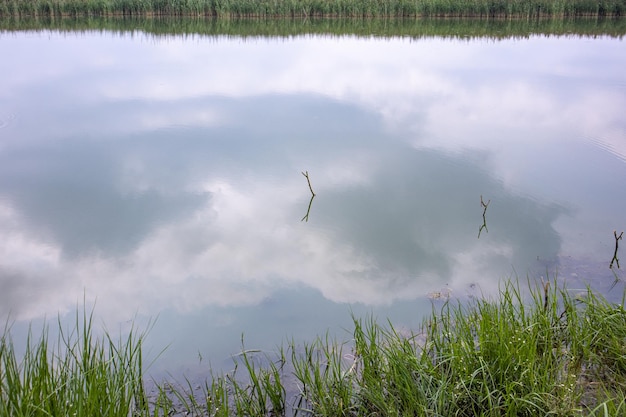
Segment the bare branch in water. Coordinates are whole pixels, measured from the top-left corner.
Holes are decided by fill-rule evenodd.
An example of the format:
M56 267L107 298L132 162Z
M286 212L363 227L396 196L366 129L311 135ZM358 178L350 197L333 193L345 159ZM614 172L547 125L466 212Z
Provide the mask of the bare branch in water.
M308 220L311 208L312 203L315 196L315 194L314 193L311 197L306 214L305 215L301 220L302 221L308 222Z
M617 257L618 245L619 240L621 240L624 232L622 231L619 236L618 236L616 231L614 229L615 245L615 249L613 257L610 263L610 264L609 268L612 269L614 261L616 264L618 269L620 268L619 261Z
M308 222L308 220L313 200L316 195L312 188L309 176L308 171L304 171L306 172L302 172L302 174L307 180L308 185L312 196L311 197L306 214L302 219L301 221L305 221Z
M308 171L304 171L306 172L302 172L302 174L307 180L308 185L311 193L313 197L316 195L312 188L309 176Z
M484 208L482 216L483 218L483 225L481 225L479 229L478 237L479 239L483 229L484 229L488 232L486 221L486 214L487 208L490 202L490 199L486 204L483 200L482 194L480 197L481 206Z

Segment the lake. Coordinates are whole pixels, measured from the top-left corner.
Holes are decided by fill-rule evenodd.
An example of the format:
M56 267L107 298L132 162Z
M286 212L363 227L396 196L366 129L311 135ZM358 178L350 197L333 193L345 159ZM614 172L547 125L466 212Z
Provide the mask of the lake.
M504 278L558 279L574 290L592 286L611 298L622 299L624 272L613 260L618 235L626 228L626 46L622 35L530 34L526 36L376 36L315 33L274 36L225 34L153 33L140 30L29 30L0 31L0 232L0 319L13 321L16 340L32 322L72 320L77 308L94 306L97 322L113 333L155 321L149 336L148 354L154 356L167 347L153 366L153 372L201 373L210 367L227 370L240 347L271 350L287 340L307 341L328 331L348 339L352 316L372 314L401 328L414 329L441 299L494 295ZM620 246L616 258L626 257Z

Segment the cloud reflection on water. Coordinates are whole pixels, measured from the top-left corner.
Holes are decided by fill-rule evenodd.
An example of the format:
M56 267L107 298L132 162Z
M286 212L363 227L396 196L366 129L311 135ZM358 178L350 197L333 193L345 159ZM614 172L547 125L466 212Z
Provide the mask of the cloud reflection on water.
M160 131L107 143L99 153L100 145L83 146L71 140L39 162L34 151L36 171L21 172L11 164L4 165L9 179L3 186L26 221L19 233L46 231L44 242L56 250L44 271L55 284L45 289L47 304L34 297L31 304L15 294L27 293L35 284L28 280L6 286L7 305L17 312L47 305L68 305L68 292L78 299L83 289L97 296L104 308L130 315L126 305L148 314L154 306L175 306L189 312L207 305L242 305L261 302L279 288L302 285L315 288L332 301L377 304L419 297L446 284L464 286L492 273L497 263L509 270L511 262L527 263L539 250L533 243L562 210L553 210L546 216L539 204L508 196L512 207L502 207L508 216L493 215L493 230L505 230L517 206L528 210L515 223L510 236L503 235L475 254L481 265L477 265L466 255L475 251L478 210L471 210L483 189L505 202L509 193L485 171L485 156L450 155L436 151L414 149L401 141L380 143L384 130L380 120L346 105L331 104L336 113L320 117L318 132L313 127L306 135L318 137L315 148L333 150L306 152L313 137L284 141L286 134L301 127L298 118L324 103L324 99L269 99L257 99L234 116L243 120L275 120L277 115L293 122L279 127L271 123L240 127L233 135L218 129ZM318 195L310 224L298 222L308 190L289 158L297 158L306 154ZM549 248L540 252L555 257L559 244L558 234L552 233L540 241ZM130 175L118 161L136 160ZM131 176L139 181L138 191L129 194ZM517 226L536 236L524 241ZM24 155L17 162L31 160ZM520 253L532 248L533 254Z
M227 38L216 42L111 38L98 33L69 41L57 34L49 41L18 36L0 39L6 46L34 52L3 65L1 110L18 112L20 122L0 131L0 230L4 238L0 245L1 313L24 319L72 308L83 295L99 299L100 311L123 319L138 311L148 316L168 307L190 312L208 306L239 306L259 303L280 289L307 286L338 302L381 304L416 298L449 284L454 289L479 282L487 289L517 266L523 275L540 257L555 264L563 243L553 224L582 204L567 193L550 196L541 188L552 183L528 183L529 173L539 165L530 155L545 152L547 143L564 144L574 132L611 138L615 154L623 140L623 117L616 109L626 108L625 93L596 85L589 89L582 81L597 76L598 66L580 66L580 39L487 42L483 41L326 39L317 37L245 43ZM300 222L310 196L301 171L308 170L317 194L308 223ZM477 239L481 219L480 194L492 200L488 214L489 232ZM49 66L33 60L44 48L58 53L41 57ZM595 45L612 51L614 40L598 40ZM621 79L610 65L603 79ZM552 85L555 77L566 81L566 89ZM562 156L550 153L541 160Z

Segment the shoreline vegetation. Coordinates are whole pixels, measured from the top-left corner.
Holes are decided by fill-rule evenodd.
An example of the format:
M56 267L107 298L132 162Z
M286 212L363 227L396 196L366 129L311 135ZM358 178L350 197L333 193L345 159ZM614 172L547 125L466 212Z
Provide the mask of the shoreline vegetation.
M601 17L623 17L626 13L626 0L0 0L0 17L45 17L49 18L111 16L198 16L228 18L263 18L294 17L303 18L326 17L349 18L394 18L449 17L514 18L530 18L549 17L564 18L592 16Z
M106 31L118 35L124 35L141 32L153 37L164 37L182 35L217 37L229 36L245 38L252 37L289 37L307 35L372 37L377 38L402 37L417 39L436 37L466 40L476 38L502 39L525 38L536 35L551 36L586 36L591 37L604 36L623 38L626 33L626 19L602 18L595 17L563 19L544 18L536 19L425 18L415 19L345 19L317 18L301 19L297 18L277 19L225 19L198 17L105 17L56 18L52 17L10 17L0 18L0 31L37 31L46 30L64 32Z
M37 339L30 333L24 357L17 357L8 327L0 340L0 416L158 416L181 415L206 416L494 416L626 416L626 290L620 303L612 303L589 289L579 293L557 286L556 282L528 284L528 289L521 289L516 281L504 281L497 297L458 301L434 301L431 315L424 320L422 328L414 333L397 330L389 323L381 324L372 318L355 318L351 342L341 342L326 336L302 346L292 342L272 355L245 349L235 357L234 372L210 376L199 391L189 380L184 383L157 382L156 394L147 394L144 383L141 347L146 334L133 331L119 342L107 334L101 338L92 337L92 315L77 313L74 330L61 332L56 343L50 343L47 329Z

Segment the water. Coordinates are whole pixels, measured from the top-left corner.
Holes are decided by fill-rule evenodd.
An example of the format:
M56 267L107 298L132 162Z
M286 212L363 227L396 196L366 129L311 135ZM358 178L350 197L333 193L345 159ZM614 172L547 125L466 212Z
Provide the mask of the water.
M112 332L157 318L149 337L150 356L169 346L152 369L192 373L208 366L228 368L244 337L246 347L272 350L287 339L308 340L330 329L346 338L352 314L389 318L399 327L416 328L439 295L493 294L504 277L559 277L575 288L591 285L613 298L622 296L622 269L608 269L615 247L614 230L626 230L626 180L626 48L622 37L532 36L521 38L424 38L303 35L284 38L221 36L156 36L140 32L60 32L48 30L0 33L0 68L0 317L15 320L18 334L27 322L71 316L78 306L96 304L97 318Z

